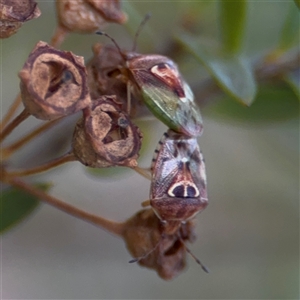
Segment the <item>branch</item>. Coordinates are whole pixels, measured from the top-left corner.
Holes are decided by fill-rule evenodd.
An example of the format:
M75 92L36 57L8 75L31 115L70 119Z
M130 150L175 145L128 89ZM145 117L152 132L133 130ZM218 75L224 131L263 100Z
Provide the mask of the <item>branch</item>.
M30 116L30 114L25 108L21 113L6 126L0 134L0 142L2 142L15 128ZM1 129L2 131L2 128Z
M11 172L7 172L6 175L9 178L20 177L32 175L47 171L48 170L68 162L74 161L78 161L77 160L72 152L69 152L60 157L50 161L42 165L32 168Z
M15 187L25 191L36 197L40 200L68 214L102 228L103 229L115 235L120 236L122 235L125 225L124 223L121 223L110 220L94 214L92 214L74 206L64 202L22 181L19 179L15 178L7 180L7 184L8 183Z

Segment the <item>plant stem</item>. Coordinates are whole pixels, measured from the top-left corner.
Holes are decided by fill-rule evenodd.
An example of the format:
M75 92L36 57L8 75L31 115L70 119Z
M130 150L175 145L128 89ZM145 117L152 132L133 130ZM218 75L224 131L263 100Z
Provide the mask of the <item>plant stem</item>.
M62 44L66 37L69 33L70 32L66 29L60 26L57 26L57 27L54 34L51 39L50 44L51 46L55 48L59 48L61 44Z
M0 142L2 142L16 127L30 116L30 114L25 108L21 113L6 126L0 134Z
M7 172L6 176L9 178L20 177L28 176L47 171L48 170L68 162L75 161L77 160L74 155L73 152L68 152L62 156L48 162L42 165L32 168L11 172Z
M125 224L113 221L94 214L92 214L74 206L64 202L42 191L37 188L26 183L17 178L9 179L7 182L13 186L23 190L30 193L30 194L35 196L44 202L68 214L97 226L98 226L107 231L118 236L121 236L123 232Z
M133 167L131 168L135 171L140 175L149 180L151 180L151 174L149 169L143 168L136 166L138 167Z
M60 121L61 121L61 118L55 120L47 122L38 127L20 139L9 146L2 149L2 160L8 159L13 153L19 149L43 132L49 129L55 125Z
M1 131L3 127L5 127L12 117L18 108L22 101L21 94L19 93L12 104L11 105L9 109L3 118L0 124Z

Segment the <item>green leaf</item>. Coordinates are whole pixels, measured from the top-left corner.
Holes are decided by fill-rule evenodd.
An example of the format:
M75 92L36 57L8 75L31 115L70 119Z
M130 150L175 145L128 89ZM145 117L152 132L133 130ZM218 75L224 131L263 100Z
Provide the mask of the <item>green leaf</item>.
M281 85L278 84L274 85L268 85L260 86L254 103L249 107L242 106L227 97L220 98L216 103L206 107L203 111L206 116L230 120L232 121L249 122L256 125L260 123L279 122L290 119L299 118L299 102L294 92L286 85Z
M282 28L281 35L279 43L279 49L284 51L289 49L291 47L297 43L299 43L299 36L300 32L299 28L300 22L300 14L299 10L295 8L295 7L292 2L289 8L289 9Z
M300 10L300 0L294 0L295 3L298 7Z
M184 45L207 70L216 81L219 86L229 95L244 104L249 105L253 102L256 92L256 84L252 68L250 63L244 56L222 56L216 52L215 48L214 48L203 41L198 40L194 37L190 36L185 33L183 33L176 37L178 41Z
M1 192L0 199L0 234L16 225L29 215L36 209L40 202L36 197L28 193L16 188L12 187ZM43 191L47 191L52 186L47 183L40 183L35 186Z
M231 54L235 54L239 52L242 45L245 28L246 23L247 7L247 0L232 1L220 0L219 3L219 27L221 35L221 39L224 52Z
M284 77L284 79L292 89L295 93L298 98L299 101L300 99L300 69L297 70L293 72L291 72Z

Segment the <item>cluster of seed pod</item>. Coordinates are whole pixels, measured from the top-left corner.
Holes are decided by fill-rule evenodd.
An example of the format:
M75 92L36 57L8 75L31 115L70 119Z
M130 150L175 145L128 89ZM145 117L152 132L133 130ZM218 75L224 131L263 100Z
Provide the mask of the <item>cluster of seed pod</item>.
M70 52L62 51L50 46L44 42L39 42L30 54L23 68L19 74L22 99L27 112L42 120L54 120L81 111L82 115L75 127L72 143L72 152L75 158L86 166L97 168L119 166L134 168L138 166L137 161L142 142L142 134L137 126L130 120L145 107L169 128L160 141L154 155L151 167L151 177L150 200L143 204L152 206L152 210L144 210L128 220L128 228L123 235L129 250L140 264L156 270L161 277L168 279L173 277L185 266L185 255L188 250L183 240L193 241L194 229L193 217L207 206L205 165L196 138L202 134L202 120L200 112L195 103L192 91L181 75L175 63L167 57L160 55L143 55L132 51L126 52L121 50L118 45L106 45L96 44L93 48L94 55L85 68L83 57L77 56ZM146 229L148 238L143 242L136 239ZM124 21L125 15L119 15L120 22ZM68 27L60 17L61 26ZM136 234L132 235L134 227Z

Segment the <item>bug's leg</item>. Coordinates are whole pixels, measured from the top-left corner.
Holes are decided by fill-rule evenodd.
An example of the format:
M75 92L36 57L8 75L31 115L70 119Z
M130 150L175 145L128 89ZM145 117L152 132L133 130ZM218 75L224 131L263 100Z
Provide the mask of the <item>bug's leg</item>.
M132 167L132 169L142 176L149 180L151 180L151 177L150 168L143 168L136 166L137 167Z
M178 237L180 241L184 247L185 249L194 259L201 267L206 273L209 273L209 269L204 265L201 262L191 251L186 245L184 241L183 240L179 234Z
M129 263L133 263L138 262L143 259L147 257L149 255L156 250L162 241L164 237L164 235L162 234L159 240L155 246L148 252L142 256L135 258L131 259L129 262Z

